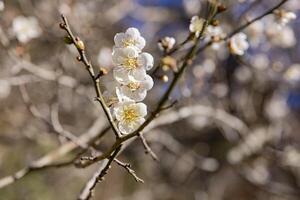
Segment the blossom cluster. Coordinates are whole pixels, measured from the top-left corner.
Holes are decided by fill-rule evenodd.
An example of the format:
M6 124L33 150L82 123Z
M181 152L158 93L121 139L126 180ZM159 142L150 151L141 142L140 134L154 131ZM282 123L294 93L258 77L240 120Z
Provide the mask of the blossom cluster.
M296 14L282 9L280 10L278 9L273 12L273 14L269 20L265 25L266 32L267 36L272 36L274 43L283 43L282 47L283 46L291 46L288 44L293 44L294 39L293 33L287 25L290 21L296 19ZM226 35L221 27L218 23L212 24L208 24L205 30L203 28L206 20L197 16L193 16L191 19L189 28L191 33L193 33L196 38L200 36L201 31L205 31L203 33L204 40L207 42L212 42L212 49L217 50L219 49L224 38L226 38ZM233 35L227 40L227 44L229 52L240 56L244 55L245 51L250 47L246 33L240 32ZM260 21L258 21L248 28L253 32L253 29L264 29L264 24ZM285 42L280 42L283 40Z
M147 106L141 102L145 99L148 90L150 90L153 86L153 80L146 72L152 68L154 61L152 55L142 51L146 43L145 39L141 36L139 31L135 28L128 28L125 33L117 33L114 38L115 46L113 47L112 58L114 66L111 72L102 78L105 88L103 95L106 102L111 108L113 115L117 120L119 131L123 134L128 134L136 130L145 120L144 118L147 113Z

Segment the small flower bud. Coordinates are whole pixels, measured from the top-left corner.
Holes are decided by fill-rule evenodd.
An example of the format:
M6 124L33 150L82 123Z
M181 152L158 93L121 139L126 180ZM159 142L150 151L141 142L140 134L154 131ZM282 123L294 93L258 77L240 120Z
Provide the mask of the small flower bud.
M160 39L158 43L158 46L161 51L167 51L171 50L174 46L176 42L176 40L172 37L165 37L161 39Z
M217 7L217 12L220 13L221 13L227 10L226 6L222 4L219 4Z
M80 55L75 58L79 61L82 61L82 59Z
M162 69L165 71L169 71L167 70L171 68L173 71L177 71L177 65L176 61L173 57L169 56L165 56L167 57L162 58L161 63Z
M85 46L82 40L81 41L79 37L76 37L75 39L76 41L75 45L77 46L75 47L81 51L84 51L85 50Z
M166 81L167 83L169 79L167 75L164 75L160 77L160 81L161 80L166 83Z
M211 25L214 26L218 26L219 25L219 21L215 19L214 18L211 22Z
M59 26L61 29L65 29L65 22L64 24L63 22L59 24Z
M65 44L68 44L69 45L73 43L72 39L68 36L65 36L63 39Z
M100 67L99 74L98 76L100 77L105 75L109 72L108 71L106 68Z

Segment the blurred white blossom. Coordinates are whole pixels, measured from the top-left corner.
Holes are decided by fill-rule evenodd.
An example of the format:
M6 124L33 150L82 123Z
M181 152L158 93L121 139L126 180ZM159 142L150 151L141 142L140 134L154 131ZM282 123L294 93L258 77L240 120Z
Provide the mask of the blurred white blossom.
M41 35L42 31L40 27L36 18L32 16L30 17L18 16L13 20L12 27L13 31L17 38L21 43L26 43L32 39L35 38L39 37Z
M275 10L274 12L275 20L278 24L281 27L285 26L287 24L292 20L296 19L296 14L292 12L290 12L283 10Z
M207 26L205 34L205 39L208 43L208 41L212 41L213 42L212 47L212 49L217 50L220 48L221 42L220 42L222 38L224 38L226 34L224 32L222 28L223 27L210 25L208 26Z
M230 38L228 44L230 52L237 55L244 55L244 53L249 47L249 43L247 41L247 35L243 33L237 33L237 34Z
M198 17L200 16L193 16L190 22L189 28L190 32L195 34L196 37L199 37L204 25L205 21L205 19L201 18Z
M283 96L279 95L274 95L267 104L265 109L266 109L265 111L267 115L270 119L276 120L277 119L281 119L287 115L289 111L288 106L286 102L286 100Z
M277 27L276 29L276 24L272 24L274 25L269 25L267 29L266 28L266 33L269 39L272 44L283 48L289 48L295 46L296 42L297 42L295 34L293 30L293 29L288 26L280 30L279 31Z
M158 46L161 51L167 51L171 50L174 46L176 42L175 38L171 37L166 37L162 38L158 43Z
M5 5L3 1L0 1L0 11L3 11L5 9Z
M4 98L8 97L11 91L11 86L8 81L0 80L0 99L4 99Z
M269 59L266 54L257 54L253 55L251 60L250 61L251 65L256 69L260 70L264 70L268 68L270 63Z
M97 59L98 63L101 67L108 67L112 66L112 52L111 48L106 47L102 47L99 52L98 55Z
M256 47L264 40L265 36L264 37L265 24L261 21L259 20L250 25L246 30L246 32L249 37L248 36L250 45Z
M197 0L183 0L183 6L186 12L189 16L191 16L195 15L199 13L201 9L201 1Z
M284 75L284 79L290 83L294 84L299 82L300 80L300 64L295 64L291 65L285 72Z

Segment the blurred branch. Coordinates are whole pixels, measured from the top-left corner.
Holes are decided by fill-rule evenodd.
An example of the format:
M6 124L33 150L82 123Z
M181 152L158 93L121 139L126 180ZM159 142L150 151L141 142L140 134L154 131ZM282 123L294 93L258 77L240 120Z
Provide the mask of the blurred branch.
M150 155L151 156L153 160L157 161L159 160L157 156L153 151L149 145L148 144L145 138L142 134L143 133L139 133L138 136L140 139L144 147L145 151L145 153Z
M79 148L79 146L73 142L69 141L71 142L66 142L66 143L37 160L33 161L28 165L30 167L26 167L20 170L13 175L5 177L1 179L0 180L0 189L11 184L29 174L32 172L53 167L56 167L57 165L61 166L65 166L73 163L74 159L78 158L76 157L70 161L64 164L55 164L56 162L72 152L73 152ZM86 133L82 135L77 139L86 144L90 144L94 141L102 137L110 130L110 126L103 127L103 121L102 117L99 117L90 128L86 132ZM17 179L14 177L18 177Z
M242 135L248 134L248 127L238 118L220 109L216 109L208 106L200 105L195 105L191 106L184 107L178 110L166 112L165 114L160 116L155 120L150 125L145 128L145 133L157 127L168 124L171 124L189 117L198 116L202 116L210 118L213 118L229 127L234 129ZM60 147L52 151L41 158L37 160L32 162L29 166L35 166L35 172L38 168L42 169L46 169L52 166L54 162L60 159L64 156L78 149L78 145L72 142L67 142ZM91 144L98 139L103 137L110 129L110 125L103 128L103 119L99 117L95 122L93 126L83 135L78 138L82 142L87 144ZM13 179L14 175L0 179L0 189L16 181ZM27 167L18 172L15 174L19 174L25 171L27 171ZM27 172L23 176L23 177L33 171L32 170Z
M105 179L104 178L111 166L111 164L114 160L118 154L121 149L121 146L119 146L119 147L115 149L111 156L110 155L106 164L103 163L104 167L100 166L98 170L94 173L92 177L86 184L82 190L78 198L78 200L87 200L91 198L92 194L93 191L97 183Z
M58 115L58 104L56 103L53 104L55 105L51 108L54 108L56 110L52 110L51 113L51 121L50 121L44 116L40 113L38 109L34 105L31 101L25 86L24 85L20 85L19 87L23 101L27 105L28 109L32 115L36 118L40 120L49 126L53 132L60 136L61 136L73 142L82 148L85 149L87 148L87 145L82 143L81 142L75 135L63 129L59 122Z

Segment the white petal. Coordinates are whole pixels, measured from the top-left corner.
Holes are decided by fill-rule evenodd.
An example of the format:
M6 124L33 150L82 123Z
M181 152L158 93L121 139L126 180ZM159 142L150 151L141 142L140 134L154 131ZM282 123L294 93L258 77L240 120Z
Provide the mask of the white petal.
M129 71L124 68L125 67L119 66L117 67L115 67L113 71L114 78L120 83L124 83L129 81Z
M144 80L147 74L146 73L145 69L143 68L137 68L133 70L129 73L129 76L132 76L135 80L142 81Z
M144 118L140 118L135 121L129 124L127 124L123 122L119 122L118 127L121 133L126 134L132 133L133 132L139 128L141 124L142 125L144 123L145 119Z
M150 77L152 76L146 75L145 79L143 80L141 84L142 84L142 88L146 89L144 90L149 90L153 87L154 83L152 78Z
M143 103L136 103L135 107L136 106L137 113L138 112L140 117L145 117L147 114L147 106Z
M137 61L139 66L142 67L143 67L147 70L149 70L153 67L154 61L154 60L151 54L147 53L141 53L139 56Z
M136 46L139 47L137 48L141 50L145 47L146 43L146 42L144 38L140 36L140 38L139 36L136 40Z
M145 90L141 90L139 89L134 91L130 90L131 89L126 86L122 86L120 90L122 95L125 97L126 97L132 100L137 102L142 101L144 100L147 94L147 91Z
M130 28L129 28L126 30L126 34L130 35L133 39L135 39L139 37L140 35L140 34L139 30L133 27Z
M125 34L123 33L117 33L114 38L115 45L118 49L119 48L123 47L123 39L125 38Z

